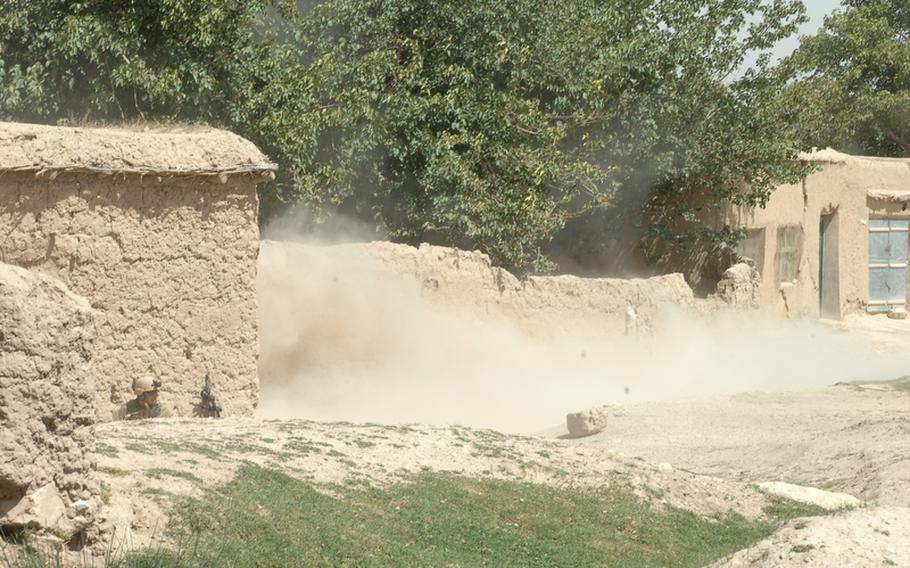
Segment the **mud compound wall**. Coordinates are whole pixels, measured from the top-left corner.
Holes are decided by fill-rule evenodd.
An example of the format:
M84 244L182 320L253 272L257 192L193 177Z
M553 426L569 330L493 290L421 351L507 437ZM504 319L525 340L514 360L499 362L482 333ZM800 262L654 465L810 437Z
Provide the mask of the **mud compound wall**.
M473 333L476 322L496 324L483 328L507 329L532 340L549 341L584 337L592 340L620 336L647 332L663 306L694 307L693 293L679 273L648 279L587 279L568 276L517 278L506 271L492 266L489 257L481 253L427 245L418 248L382 242L331 246L312 246L288 242L262 241L258 280L261 338L260 375L264 382L302 364L318 374L320 367L336 368L340 361L350 365L369 364L401 349L413 350L427 341L420 330L448 329L466 321L465 328L447 335L453 342ZM438 313L428 315L426 305L434 307Z
M99 488L94 476L95 387L90 367L94 336L93 311L85 299L72 293L60 281L16 267L0 263L0 457L0 529L7 535L18 529L30 532L47 532L66 541L91 523L98 509Z
M906 194L910 179L910 168L904 161L852 156L827 150L806 156L818 168L801 183L781 186L774 193L765 209L732 210L722 222L750 229L763 253L759 268L761 275L760 302L762 306L790 316L819 316L820 309L821 225L822 218L833 221L833 229L827 242L829 263L836 263L835 277L831 279L832 289L836 289L825 317L840 317L853 312L864 311L869 298L869 218L877 216L908 218L910 214L900 203L886 204L867 197L876 192ZM791 279L782 274L785 263L780 260L790 243L782 242L783 232L791 228L797 236L795 277Z
M99 420L110 419L112 410L131 397L131 380L138 375L153 373L163 380L162 401L180 415L191 414L206 372L210 370L225 414L250 414L257 404L258 386L256 360L258 354L255 284L258 238L256 185L249 175L181 177L80 173L62 173L54 178L29 172L0 174L0 261L25 267L57 278L88 299L97 313L97 336L94 369Z

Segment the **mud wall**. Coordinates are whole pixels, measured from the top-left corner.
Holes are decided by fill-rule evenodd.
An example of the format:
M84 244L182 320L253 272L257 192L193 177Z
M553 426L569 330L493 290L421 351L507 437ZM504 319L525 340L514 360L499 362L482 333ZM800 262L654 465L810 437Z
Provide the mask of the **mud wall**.
M46 531L65 540L89 525L98 509L99 488L94 477L95 386L90 368L94 337L93 311L85 299L72 293L59 281L16 267L0 264L0 457L0 530Z
M850 156L826 150L809 156L819 168L799 184L781 186L774 192L766 208L732 210L717 222L728 222L736 226L762 230L763 261L758 268L761 274L760 301L762 306L790 316L819 316L820 222L823 215L836 219L837 296L835 313L828 315L839 316L865 310L869 295L869 232L868 221L871 216L910 218L910 213L899 203L885 203L868 197L871 192L906 192L910 181L910 167L903 161ZM797 227L802 236L796 279L787 280L780 277L781 227Z
M597 336L625 335L628 307L634 311L634 325L643 331L650 326L659 309L668 304L686 307L694 304L692 292L679 273L643 279L585 278L571 276L534 276L521 280L505 270L493 266L488 256L482 253L424 244L418 248L386 242L325 246L316 246L266 240L262 241L260 257L260 302L272 302L268 290L281 290L280 280L308 265L318 267L310 273L317 277L336 279L358 264L367 278L361 285L371 286L370 278L402 279L411 283L416 293L442 308L467 317L499 321L513 326L529 336L544 338L569 333ZM259 322L265 334L268 322Z
M309 368L336 367L341 361L355 365L383 358L383 329L400 325L387 333L396 336L396 343L387 349L402 349L401 330L430 329L434 320L424 312L424 304L407 298L423 298L453 319L500 324L530 339L545 341L584 337L591 340L621 336L627 333L643 333L651 327L663 305L694 307L693 293L679 274L643 279L587 279L570 276L532 277L521 281L507 271L494 267L485 254L423 244L419 248L383 242L322 247L265 240L261 245L258 281L261 339L260 375L265 381L304 361ZM300 325L302 317L288 318L289 313L303 314L314 325ZM403 344L421 345L426 339L416 336Z
M178 414L189 414L198 397L204 374L210 370L225 414L249 414L256 408L258 392L256 361L258 351L255 286L258 239L256 181L248 174L184 177L63 173L53 178L29 172L0 174L0 261L26 267L59 279L88 299L97 313L97 347L94 366L99 420L110 419L112 409L131 398L131 380L139 374L154 373L163 379L162 400Z

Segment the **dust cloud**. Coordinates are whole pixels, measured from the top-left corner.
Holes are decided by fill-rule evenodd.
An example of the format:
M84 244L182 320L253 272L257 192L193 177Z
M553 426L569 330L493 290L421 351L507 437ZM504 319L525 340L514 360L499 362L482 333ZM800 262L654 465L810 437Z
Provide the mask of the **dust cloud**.
M359 246L303 247L305 254L285 255L281 243L265 242L261 256L259 274L261 416L265 418L300 418L324 421L453 424L491 428L510 433L533 433L560 423L567 412L599 404L630 404L749 390L783 391L825 386L841 381L895 378L910 371L909 353L881 354L861 338L809 321L783 322L727 312L706 316L671 308L662 313L655 334L630 338L558 336L545 340L529 338L519 327L435 303L414 279L384 271Z

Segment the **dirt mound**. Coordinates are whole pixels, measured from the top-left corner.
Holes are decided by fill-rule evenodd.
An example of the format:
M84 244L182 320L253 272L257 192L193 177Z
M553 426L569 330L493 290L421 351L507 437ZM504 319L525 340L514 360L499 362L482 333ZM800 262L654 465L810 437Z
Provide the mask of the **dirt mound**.
M794 520L768 538L713 565L712 568L778 568L812 566L866 568L886 566L910 566L910 508L879 507L870 509L860 509L828 517L811 518Z
M92 429L95 420L94 383L87 369L93 352L94 332L93 312L86 299L73 294L59 281L16 267L0 264L0 456L0 530L47 531L66 539L89 525L97 508L98 489L94 477L94 442Z
M13 171L55 171L152 173L171 174L208 174L254 172L268 173L276 168L252 143L230 132L207 128L174 128L143 131L112 128L74 128L0 122L0 170Z
M515 480L566 488L626 487L658 509L670 505L708 517L718 513L734 512L751 519L762 518L770 497L747 484L700 476L684 471L661 468L600 448L575 446L558 441L504 435L493 431L454 427L356 425L292 421L161 419L149 421L103 424L98 427L99 474L104 484L107 503L102 513L104 535L126 549L146 547L163 534L171 507L181 495L201 496L206 487L232 479L239 466L251 462L315 484L330 491L333 484L351 484L381 487L406 479L411 474L429 471L448 472L473 477ZM105 541L97 543L97 553L103 554Z

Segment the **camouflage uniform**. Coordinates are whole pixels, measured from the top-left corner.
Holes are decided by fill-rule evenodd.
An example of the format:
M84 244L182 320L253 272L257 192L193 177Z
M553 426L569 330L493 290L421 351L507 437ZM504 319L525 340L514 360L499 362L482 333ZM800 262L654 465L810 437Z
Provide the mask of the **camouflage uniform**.
M114 420L136 420L161 417L167 417L171 416L170 411L159 403L151 407L147 406L138 397L122 405L115 413Z
M170 411L157 402L157 396L155 403L150 406L144 399L146 394L151 393L157 394L160 387L160 381L150 376L145 376L134 379L132 389L136 397L120 407L114 414L114 420L135 420L162 417L167 417L171 415Z

